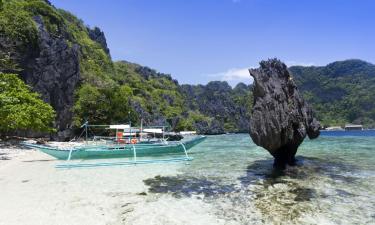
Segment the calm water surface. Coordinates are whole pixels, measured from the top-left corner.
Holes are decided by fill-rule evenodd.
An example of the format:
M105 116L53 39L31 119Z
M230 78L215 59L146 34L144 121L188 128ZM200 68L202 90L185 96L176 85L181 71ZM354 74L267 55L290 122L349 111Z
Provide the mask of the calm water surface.
M273 160L267 152L253 143L248 135L244 134L209 136L206 141L192 149L191 155L195 158L189 165L182 168L179 175L168 177L157 177L143 181L149 186L149 192L171 195L177 199L186 198L198 198L213 206L215 215L231 224L375 224L375 131L358 132L323 132L320 138L313 140L306 140L298 150L298 166L287 169L284 174L273 174L272 165Z

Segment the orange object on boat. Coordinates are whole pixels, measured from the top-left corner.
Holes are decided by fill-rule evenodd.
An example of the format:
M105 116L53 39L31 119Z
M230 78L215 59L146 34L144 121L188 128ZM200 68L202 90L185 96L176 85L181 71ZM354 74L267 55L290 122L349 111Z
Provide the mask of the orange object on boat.
M131 144L136 144L137 143L137 139L133 138L132 140L131 138Z
M123 132L117 132L116 135L116 139L118 142L122 142L123 140Z
M117 132L116 135L118 139L122 139L123 135L123 132Z

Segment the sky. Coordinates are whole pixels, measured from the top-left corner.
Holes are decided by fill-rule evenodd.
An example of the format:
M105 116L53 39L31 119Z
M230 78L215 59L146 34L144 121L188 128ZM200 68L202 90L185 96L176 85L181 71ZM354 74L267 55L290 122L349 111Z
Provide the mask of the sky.
M357 58L375 63L375 1L371 0L104 0L50 0L53 5L71 12L91 27L98 27L105 32L108 46L113 60L125 60L153 68L160 72L171 74L179 83L204 84L212 80L226 80L233 86L239 82L252 83L247 69L257 67L260 60L277 57L289 65L325 65L333 61Z

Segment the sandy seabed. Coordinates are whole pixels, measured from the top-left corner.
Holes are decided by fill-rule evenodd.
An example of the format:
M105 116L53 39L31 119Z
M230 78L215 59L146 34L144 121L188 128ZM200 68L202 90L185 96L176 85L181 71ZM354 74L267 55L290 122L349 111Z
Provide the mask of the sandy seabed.
M178 174L178 169L186 165L182 163L174 164L160 164L98 168L70 169L56 169L54 165L64 163L63 161L58 161L41 152L14 147L0 147L0 225L17 225L21 224L34 225L59 224L69 225L134 224L225 224L223 220L210 213L210 206L199 199L189 198L177 199L167 195L163 196L152 195L148 194L148 187L144 184L143 180L159 175L166 176Z

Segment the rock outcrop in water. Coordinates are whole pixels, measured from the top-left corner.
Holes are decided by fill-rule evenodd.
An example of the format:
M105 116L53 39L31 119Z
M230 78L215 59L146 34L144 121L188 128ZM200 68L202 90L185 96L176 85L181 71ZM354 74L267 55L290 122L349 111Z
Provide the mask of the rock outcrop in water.
M250 69L249 71L254 80L253 94L254 98L252 113L250 124L250 136L256 144L268 150L274 158L274 167L280 169L284 169L286 165L295 165L295 155L299 146L307 135L310 139L317 138L320 134L319 130L320 124L313 116L312 110L304 100L300 94L286 65L276 59L272 59L260 62L260 68L256 69Z

